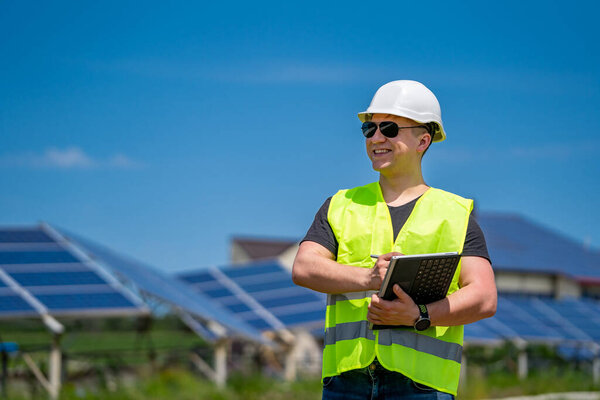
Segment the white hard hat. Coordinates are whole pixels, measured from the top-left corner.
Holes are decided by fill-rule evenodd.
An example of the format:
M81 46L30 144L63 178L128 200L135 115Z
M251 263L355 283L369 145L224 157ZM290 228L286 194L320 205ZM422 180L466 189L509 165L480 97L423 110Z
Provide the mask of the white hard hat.
M438 128L433 133L432 142L442 142L446 137L441 118L441 111L439 103L434 94L425 86L419 82L410 80L396 80L388 83L380 87L375 94L367 110L358 114L359 119L363 122L371 118L371 115L377 113L394 115L411 119L421 123L428 123L432 122L436 124Z

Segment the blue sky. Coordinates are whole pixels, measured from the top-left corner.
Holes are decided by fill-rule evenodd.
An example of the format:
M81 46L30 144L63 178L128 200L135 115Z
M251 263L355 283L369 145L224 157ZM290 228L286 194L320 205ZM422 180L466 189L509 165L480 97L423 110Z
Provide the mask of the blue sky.
M475 199L480 211L518 212L577 240L600 248L599 178L600 34L596 18L599 8L594 2L411 2L367 3L361 2L243 3L143 2L0 2L0 225L31 224L44 220L170 271L227 263L230 238L235 235L298 239L304 234L322 201L337 190L377 180L366 155L356 113L367 107L374 92L382 84L395 79L414 79L424 83L438 96L448 140L431 148L423 161L426 183Z

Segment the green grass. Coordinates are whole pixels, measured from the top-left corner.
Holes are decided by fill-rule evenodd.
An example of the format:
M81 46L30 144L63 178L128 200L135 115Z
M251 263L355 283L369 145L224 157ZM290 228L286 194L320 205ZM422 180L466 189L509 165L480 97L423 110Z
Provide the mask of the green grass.
M314 379L289 383L260 376L234 376L230 378L226 388L221 389L197 375L185 370L177 368L170 368L153 375L140 376L132 382L118 382L116 386L111 387L97 382L71 382L64 385L61 394L60 400L94 400L98 399L123 400L195 400L199 399L208 400L259 400L267 398L274 400L300 400L321 399L321 388L319 379ZM23 387L15 388L9 386L9 399L16 400L26 400L44 398L43 393L39 391L35 394L26 394Z
M321 398L321 386L319 378L311 378L292 383L260 375L235 374L230 377L226 388L219 389L199 374L190 371L189 352L198 348L209 363L212 352L204 342L175 319L154 320L141 334L138 320L106 320L81 323L71 322L60 344L68 358L66 379L61 396L62 400L89 399L175 400L198 399L257 400L266 398L276 400L316 400ZM473 400L569 391L599 391L600 387L593 385L589 366L578 368L559 357L554 349L544 346L529 346L528 351L532 367L528 379L521 381L516 376L516 358L519 350L508 342L506 345L492 348L470 346L466 348L468 374L459 391L459 399ZM17 341L23 351L28 351L42 370L46 371L51 336L37 321L15 324L7 322L0 324L1 341ZM9 399L20 400L43 399L47 397L43 389L32 377L21 358L11 360L9 370L13 377L9 381Z
M214 400L257 400L261 399L280 400L316 400L321 398L321 384L318 378L306 379L291 383L258 375L247 376L241 375L231 376L226 388L220 389L200 376L185 369L174 367L153 373L149 367L137 370L135 376L122 376L116 379L101 375L95 378L68 382L63 386L61 400L73 400L77 399L90 400L100 399L115 400L127 399L132 400L189 400L193 399ZM466 385L459 391L458 399L482 399L556 392L600 390L600 387L592 385L590 375L581 371L569 370L544 370L532 373L526 380L520 381L514 374L506 372L497 372L487 376L480 376L476 371L467 377ZM42 390L38 390L36 394L27 393L22 386L9 385L10 400L26 400L44 398Z

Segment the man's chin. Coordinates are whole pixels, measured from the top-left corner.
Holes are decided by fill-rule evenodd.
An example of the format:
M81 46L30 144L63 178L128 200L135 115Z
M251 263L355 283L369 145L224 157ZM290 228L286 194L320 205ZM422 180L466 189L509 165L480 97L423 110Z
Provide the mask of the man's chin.
M390 166L386 164L377 163L373 163L372 166L373 170L379 172L380 172L386 169L386 168Z

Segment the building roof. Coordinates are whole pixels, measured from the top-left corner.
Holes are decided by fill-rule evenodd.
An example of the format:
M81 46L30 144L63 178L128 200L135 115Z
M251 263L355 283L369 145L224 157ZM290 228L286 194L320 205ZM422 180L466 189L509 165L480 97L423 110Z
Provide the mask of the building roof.
M600 278L600 251L587 247L562 234L520 215L505 213L480 213L476 217L484 232L490 256L495 269L554 273L569 275L579 279Z
M291 240L271 239L249 238L234 237L232 240L233 245L237 245L246 253L250 260L258 260L274 258L279 256L292 246L298 242Z

